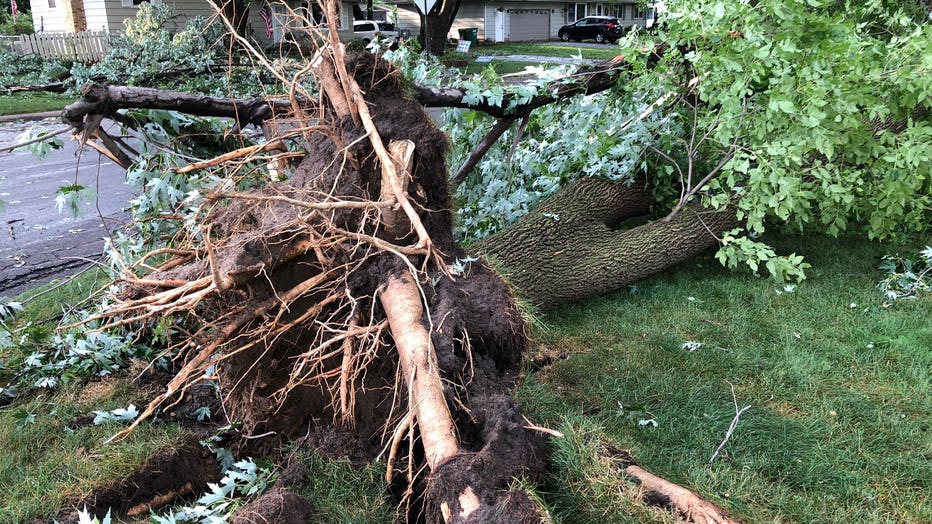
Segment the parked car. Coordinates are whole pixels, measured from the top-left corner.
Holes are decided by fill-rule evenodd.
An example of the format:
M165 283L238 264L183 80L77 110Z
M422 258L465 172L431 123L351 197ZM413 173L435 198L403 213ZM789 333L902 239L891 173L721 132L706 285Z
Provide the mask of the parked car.
M399 40L400 34L394 24L388 22L365 20L360 21L355 21L353 29L354 33L354 39L361 40L367 44L372 41L378 39L385 39L393 42Z
M592 39L599 43L608 42L614 43L622 36L623 30L622 25L617 18L601 16L591 16L583 18L572 24L566 25L560 28L558 32L558 36L561 40L566 41L572 40L577 41Z

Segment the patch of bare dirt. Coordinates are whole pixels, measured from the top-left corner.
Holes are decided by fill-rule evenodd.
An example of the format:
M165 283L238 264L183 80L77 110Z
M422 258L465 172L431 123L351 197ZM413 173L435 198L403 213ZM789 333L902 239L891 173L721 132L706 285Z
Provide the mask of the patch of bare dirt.
M255 500L245 505L235 512L232 520L233 524L305 524L312 521L313 510L311 504L304 498L292 492L286 488L274 488Z
M74 505L75 509L63 511L57 520L63 524L78 522L77 509L86 507L90 513L103 517L109 509L114 517L145 517L150 511L173 503L182 497L197 496L206 491L208 482L217 482L220 477L219 467L214 455L195 441L176 449L165 448L151 457L133 473L121 479L116 480L110 485L97 489Z

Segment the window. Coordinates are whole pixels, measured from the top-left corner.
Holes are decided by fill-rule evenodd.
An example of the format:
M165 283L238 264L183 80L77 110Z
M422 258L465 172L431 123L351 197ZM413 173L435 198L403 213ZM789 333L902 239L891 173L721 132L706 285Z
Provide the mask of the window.
M572 4L567 14L567 23L572 23L581 19L587 16L587 4L579 3L575 4Z
M633 10L633 19L645 19L647 14L647 13L646 9L641 9L634 5Z
M611 8L609 12L611 17L621 20L625 20L625 5L621 4L616 4L611 6Z
M137 7L144 2L148 2L154 5L161 5L161 0L121 0L121 6L129 8L133 7ZM50 0L51 3L55 0Z

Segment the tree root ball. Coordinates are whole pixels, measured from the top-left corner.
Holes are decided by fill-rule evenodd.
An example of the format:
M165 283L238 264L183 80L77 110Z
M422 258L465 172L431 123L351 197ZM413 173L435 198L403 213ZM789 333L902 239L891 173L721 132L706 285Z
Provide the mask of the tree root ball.
M446 180L446 138L417 102L407 97L401 76L390 64L366 52L349 55L345 66L358 84L382 141L412 141L415 148L405 195L430 238L431 250L408 249L420 241L412 218L391 207L359 205L310 210L307 205L383 202L385 176L370 135L353 117L325 114L326 129L307 134L307 155L290 179L248 191L243 198L219 199L205 209L202 226L209 236L208 256L148 277L155 280L195 282L217 289L199 302L189 325L202 347L209 348L214 362L226 409L232 419L241 422L241 452L275 455L286 441L297 439L330 455L370 461L393 442L400 454L424 455L418 438L412 446L399 444L392 434L412 407L385 309L388 281L401 274L416 282L423 313L417 322L430 332L425 347L437 363L434 377L456 426L459 451L429 475L424 490L428 520L489 522L492 514L513 514L507 522L539 521L526 495L508 491L514 477L538 478L544 468L546 444L540 434L528 429L519 408L508 395L515 382L527 340L526 323L506 283L482 261L470 262L461 273L447 269L466 254L453 240L451 202ZM471 489L481 507L465 520L459 519L458 494ZM274 505L292 495L277 489L261 503ZM130 299L153 293L142 284L127 292ZM408 464L400 455L396 464Z

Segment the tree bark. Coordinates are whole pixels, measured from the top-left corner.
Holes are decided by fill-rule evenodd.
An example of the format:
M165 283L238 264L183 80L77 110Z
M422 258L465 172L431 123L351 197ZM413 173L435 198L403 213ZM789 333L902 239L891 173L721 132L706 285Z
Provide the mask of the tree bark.
M226 18L239 36L244 37L248 37L247 33L249 12L249 2L241 0L210 0L220 14Z
M513 225L476 244L473 250L498 262L504 267L505 275L524 298L545 309L615 290L680 263L717 244L719 235L737 225L734 210L714 211L686 208L670 222L653 221L627 230L614 229L625 219L645 214L649 209L650 195L641 187L587 178L579 181L548 200Z
M111 115L120 109L132 108L163 109L178 111L197 116L224 117L236 119L241 127L247 124L261 125L262 122L278 114L290 113L292 104L285 100L272 100L256 99L244 100L197 95L181 92L149 88L92 84L82 88L82 98L64 109L62 121L82 131L84 117L90 114Z
M442 55L445 51L447 37L460 5L460 0L439 0L427 14L420 14L421 29L420 34L423 48L431 54L436 55Z

